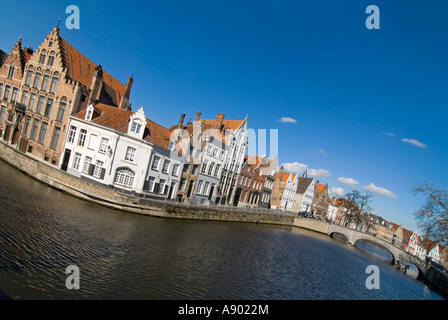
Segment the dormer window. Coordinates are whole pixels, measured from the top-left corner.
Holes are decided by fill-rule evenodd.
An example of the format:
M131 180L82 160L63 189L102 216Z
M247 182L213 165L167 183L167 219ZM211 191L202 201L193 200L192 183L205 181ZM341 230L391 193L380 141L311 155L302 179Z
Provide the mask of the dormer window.
M168 150L172 150L171 151L174 149L175 144L174 140L170 140L169 147L168 145Z
M142 107L138 110L130 117L129 122L128 129L127 133L132 136L136 138L143 139L144 131L147 123L145 115L143 109L143 107Z
M139 134L142 127L142 125L136 121L133 121L132 125L131 130L132 133Z
M92 120L93 113L94 109L92 105L90 105L87 109L85 117L85 120L90 121Z

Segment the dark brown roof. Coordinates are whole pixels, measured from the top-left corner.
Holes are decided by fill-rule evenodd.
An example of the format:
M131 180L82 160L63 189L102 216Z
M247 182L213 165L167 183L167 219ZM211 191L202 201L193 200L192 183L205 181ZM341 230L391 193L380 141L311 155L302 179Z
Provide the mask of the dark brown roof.
M100 111L98 116L92 118L92 122L102 126L116 130L123 133L127 133L130 119L134 112L103 104L100 103L95 106L95 109ZM143 140L165 148L169 146L171 132L170 130L146 118L147 121L145 133L143 137ZM81 119L85 119L86 109L84 109L73 116Z
M8 55L8 54L0 49L0 67L2 66L5 60Z
M298 180L297 193L300 194L304 194L313 180L313 178L303 177L299 177Z
M94 71L98 66L82 54L75 48L66 41L66 40L59 36L61 51L63 57L63 61L67 69L67 75L69 78L79 82L88 88L90 87ZM104 89L111 98L113 103L118 106L125 91L126 86L121 83L109 74L103 70L103 77Z

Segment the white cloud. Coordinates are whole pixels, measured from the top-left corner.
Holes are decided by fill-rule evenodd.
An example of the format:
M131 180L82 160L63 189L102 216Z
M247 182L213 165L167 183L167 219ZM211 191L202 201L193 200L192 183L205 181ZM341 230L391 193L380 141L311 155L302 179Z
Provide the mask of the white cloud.
M300 174L302 174L306 169L307 171L308 167L306 164L296 162L292 163L283 163L282 166L283 166L285 171L289 173Z
M276 121L279 121L277 122L286 123L297 123L297 120L294 119L290 117L282 117Z
M343 184L348 185L352 187L354 187L360 183L354 179L349 177L347 178L343 177L339 177L337 181Z
M426 148L426 145L419 141L415 139L409 139L405 138L401 140L404 142L409 143L418 147L422 148Z
M331 175L329 171L325 169L309 169L308 165L296 162L292 163L283 163L282 165L284 168L285 172L297 174L302 174L306 169L307 171L309 176L315 177L318 178L322 178L322 179L330 176Z
M308 175L318 178L325 178L331 176L330 172L328 170L324 169L308 169Z
M333 187L330 191L330 192L332 195L341 197L344 196L344 191L342 187Z
M395 136L395 134L390 132L381 132L382 135Z
M363 186L362 188L364 191L373 193L377 195L389 197L393 198L397 198L397 195L389 190L388 190L384 188L375 186L375 185L376 184L372 183L367 186Z

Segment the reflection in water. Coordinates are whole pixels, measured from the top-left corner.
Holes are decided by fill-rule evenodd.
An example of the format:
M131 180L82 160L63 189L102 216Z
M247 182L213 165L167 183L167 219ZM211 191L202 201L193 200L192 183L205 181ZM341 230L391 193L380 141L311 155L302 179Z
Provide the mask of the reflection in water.
M249 224L165 219L130 214L108 209L73 198L39 183L0 162L0 299L251 299L442 299L437 294L388 265L384 264L348 245L335 241L328 237L300 229ZM365 285L367 265L378 264L381 271L381 290L368 290ZM66 277L65 270L71 264L80 268L80 290L68 290L65 286Z
M378 244L365 240L359 240L355 243L355 247L358 248L376 259L380 260L380 261L392 263L393 261L393 257L390 251L388 250L384 247Z

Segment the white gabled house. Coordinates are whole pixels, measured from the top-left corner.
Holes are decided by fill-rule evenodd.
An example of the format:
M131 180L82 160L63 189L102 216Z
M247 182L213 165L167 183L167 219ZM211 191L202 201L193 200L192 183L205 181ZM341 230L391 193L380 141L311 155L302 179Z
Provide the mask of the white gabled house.
M86 109L70 117L67 134L64 146L64 159L60 164L61 169L81 178L112 186L127 192L164 199L174 199L178 184L181 162L177 159L170 159L171 152L170 148L174 147L170 140L170 131L163 127L147 119L142 108L134 112L98 103L95 107L91 105Z

